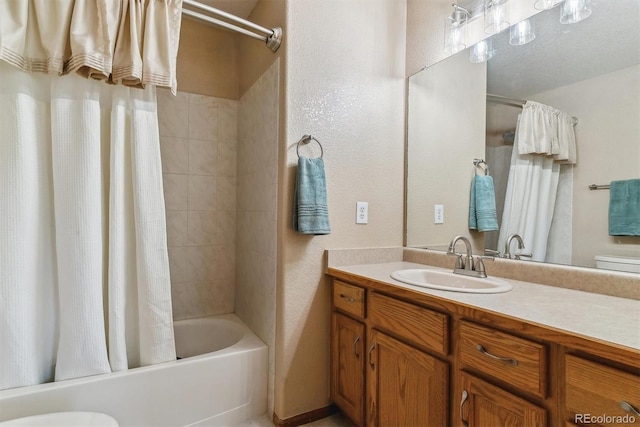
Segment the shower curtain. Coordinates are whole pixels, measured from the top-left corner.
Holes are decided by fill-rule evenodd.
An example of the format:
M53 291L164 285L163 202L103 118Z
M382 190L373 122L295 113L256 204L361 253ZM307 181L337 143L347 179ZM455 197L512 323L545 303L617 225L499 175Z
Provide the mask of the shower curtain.
M154 86L148 86L145 90L109 85L73 74L63 77L27 73L0 61L0 389L22 386L111 372L175 359L158 128Z
M504 250L507 238L510 234L518 233L523 239L526 248L522 252L532 254L531 260L566 264L571 262L572 243L571 234L573 165L576 161L576 148L574 128L575 119L565 113L540 103L528 101L518 119L500 231L498 241L498 250Z

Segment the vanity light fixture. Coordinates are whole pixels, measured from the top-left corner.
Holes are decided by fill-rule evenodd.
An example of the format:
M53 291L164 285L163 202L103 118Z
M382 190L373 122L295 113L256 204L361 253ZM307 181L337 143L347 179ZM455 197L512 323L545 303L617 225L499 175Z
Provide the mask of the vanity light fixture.
M486 39L481 41L474 45L470 50L470 62L475 63L480 63L485 62L492 58L495 54L496 50L492 48L492 41L490 37Z
M445 51L452 54L460 51L466 48L467 38L467 26L466 24L471 13L466 9L454 3L452 5L454 9L453 13L445 19Z
M563 2L565 0L537 0L534 5L535 10L546 10L551 9Z
M563 24L571 24L579 22L587 18L591 15L591 9L588 7L590 0L565 0L564 4L562 5L561 12L560 22Z
M509 43L515 46L524 45L534 40L536 36L535 37L534 24L530 19L526 19L521 21L514 25L510 29L510 36Z
M510 27L509 17L508 2L507 0L484 0L484 15L485 33L490 34L496 34Z

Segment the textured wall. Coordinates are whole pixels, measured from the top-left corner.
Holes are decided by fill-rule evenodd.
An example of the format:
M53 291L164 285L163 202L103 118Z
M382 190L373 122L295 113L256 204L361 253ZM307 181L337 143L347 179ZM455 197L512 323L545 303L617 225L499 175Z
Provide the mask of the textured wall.
M180 319L233 312L235 279L236 161L237 101L179 92L174 98L167 90L158 90L158 107L168 239L174 318Z
M254 84L241 98L239 104L238 130L237 245L237 276L235 312L269 347L270 372L269 383L273 387L275 342L276 292L277 175L278 169L279 81L279 61L276 61ZM273 409L273 389L270 388L268 408Z
M402 244L403 215L404 127L404 84L406 2L402 0L357 0L341 1L295 0L287 3L286 138L281 144L278 221L278 276L276 357L276 393L275 412L282 419L329 405L329 281L324 274L324 249L331 248L398 246ZM332 233L326 236L302 236L290 229L296 158L295 144L303 134L313 134L323 143L327 178L328 200ZM369 225L355 225L355 201L369 201ZM302 150L309 155L309 146Z

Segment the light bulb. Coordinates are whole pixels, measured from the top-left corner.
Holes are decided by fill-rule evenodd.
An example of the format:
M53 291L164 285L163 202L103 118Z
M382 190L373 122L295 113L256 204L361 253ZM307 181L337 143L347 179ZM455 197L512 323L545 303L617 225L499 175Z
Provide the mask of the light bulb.
M565 1L561 9L561 13L560 22L563 24L571 24L579 22L587 18L591 15L591 11L588 7L589 0L565 0Z
M512 26L510 30L510 39L509 43L512 45L523 45L529 43L535 39L535 34L533 24L528 18Z

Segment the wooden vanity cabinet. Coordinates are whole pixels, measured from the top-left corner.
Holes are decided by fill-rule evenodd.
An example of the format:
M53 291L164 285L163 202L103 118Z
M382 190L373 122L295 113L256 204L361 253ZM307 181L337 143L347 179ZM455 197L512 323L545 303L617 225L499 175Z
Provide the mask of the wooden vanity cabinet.
M449 368L448 363L433 356L423 349L445 357L448 349L448 317L442 313L414 304L369 291L368 295L369 355L366 378L368 385L367 401L368 411L368 425L381 427L398 426L444 426L448 425Z
M637 372L634 374L590 360L570 354L565 357L566 407L569 420L579 425L603 426L624 425L631 425L640 426L640 377Z
M459 375L462 389L459 406L460 420L461 425L469 427L485 427L489 426L512 427L547 427L547 414L546 410L489 383L464 372Z
M365 399L365 326L364 322L365 314L365 292L363 288L351 285L334 279L332 294L331 337L331 398L349 419L357 426L365 425L364 411Z
M365 329L364 324L337 312L332 312L332 324L331 357L332 361L331 378L331 395L333 400L342 410L346 416L359 426L364 425L364 405L365 397L364 393L365 385L364 377L365 361L364 349Z
M546 349L544 345L462 319L460 323L459 334L458 357L463 368L480 372L486 376L500 380L504 380L518 389L532 394L542 399L547 396L547 364Z
M376 330L372 330L368 367L369 406L369 425L382 427L401 426L446 426L448 417L448 380L449 370L447 364L415 348Z
M636 413L640 408L640 352L609 344L603 341L543 327L454 302L356 277L340 274L333 282L332 309L332 377L331 398L357 426L439 427L452 426L475 427L567 427L621 425L640 425L640 416ZM632 424L599 422L583 416L626 416Z
M457 360L462 371L459 376L460 390L460 418L470 427L499 426L520 427L547 427L547 410L487 381L484 381L468 372L473 372L495 381L508 384L512 388L525 395L532 395L540 401L544 400L547 395L547 353L545 345L466 320L460 320Z
M333 401L356 426L448 426L449 368L447 363L431 355L419 347L434 349L435 353L445 353L448 345L447 316L418 306L374 293L334 279L332 295L331 357L331 396Z

